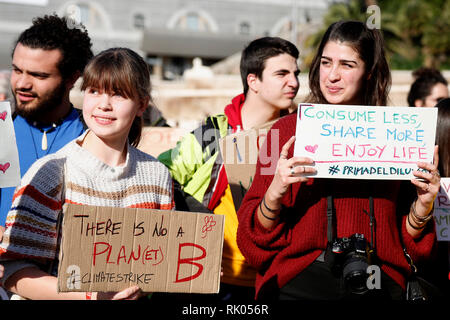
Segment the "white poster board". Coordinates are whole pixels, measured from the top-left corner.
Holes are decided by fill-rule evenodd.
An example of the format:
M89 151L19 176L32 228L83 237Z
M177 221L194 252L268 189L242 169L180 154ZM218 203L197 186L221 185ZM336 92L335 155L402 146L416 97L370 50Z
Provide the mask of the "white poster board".
M432 162L433 158L437 116L437 108L431 108L360 106L328 105L316 104L299 104L298 111L294 156L304 156L314 159L317 174L313 177L324 178L372 179L409 180L415 176L411 172L418 169L417 162Z
M12 120L10 103L6 101L2 101L0 104L0 188L11 187L17 186L20 182L20 167L17 147L15 133Z
M435 200L434 207L434 217L436 229L437 241L450 241L450 177L441 177L441 187Z

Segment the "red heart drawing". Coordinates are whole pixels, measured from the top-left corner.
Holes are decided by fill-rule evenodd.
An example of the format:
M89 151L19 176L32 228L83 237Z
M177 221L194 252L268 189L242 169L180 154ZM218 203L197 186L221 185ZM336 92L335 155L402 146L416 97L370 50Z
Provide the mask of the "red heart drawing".
M316 145L313 146L309 145L305 146L305 150L311 153L315 153L318 147L317 143Z
M4 122L5 121L7 113L6 111L2 111L4 112L0 113L0 120L1 118Z
M1 170L4 174L9 167L10 167L10 163L8 162L4 164L0 164L0 172Z

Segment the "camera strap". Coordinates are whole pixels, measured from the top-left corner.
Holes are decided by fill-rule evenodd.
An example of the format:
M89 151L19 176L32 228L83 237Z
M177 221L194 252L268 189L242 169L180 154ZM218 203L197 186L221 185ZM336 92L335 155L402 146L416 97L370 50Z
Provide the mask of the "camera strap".
M331 195L327 196L327 235L328 243L330 244L333 242L334 238L335 225L334 222L334 210L333 199ZM369 216L370 222L370 242L371 248L374 248L374 229L375 225L374 212L374 207L373 198L371 195L369 198L369 212L363 210L363 212Z
M330 262L330 255L332 259L332 256L332 255L327 254L331 249L334 238L334 225L333 221L334 213L333 199L331 195L327 196L327 238L328 242L327 249L320 254L316 261L323 262L327 262L331 265L333 264L332 260Z
M370 216L369 217L370 223L369 221L370 227L370 244L372 251L375 247L374 246L374 230L375 226L374 207L374 203L373 198L371 195L369 198L369 204L370 208L369 209L369 213L363 211Z
M333 199L331 195L330 195L328 196L327 197L327 235L328 243L331 245L334 239L334 225L333 221L334 213Z

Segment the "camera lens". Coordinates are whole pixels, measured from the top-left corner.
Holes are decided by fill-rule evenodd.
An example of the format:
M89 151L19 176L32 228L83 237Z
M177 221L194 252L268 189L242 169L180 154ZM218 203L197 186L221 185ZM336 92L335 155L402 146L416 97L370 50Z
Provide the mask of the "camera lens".
M359 256L355 255L348 259L343 269L343 273L344 279L346 284L352 292L357 294L361 294L365 293L368 289L366 284L368 276L367 271L368 265L364 257Z

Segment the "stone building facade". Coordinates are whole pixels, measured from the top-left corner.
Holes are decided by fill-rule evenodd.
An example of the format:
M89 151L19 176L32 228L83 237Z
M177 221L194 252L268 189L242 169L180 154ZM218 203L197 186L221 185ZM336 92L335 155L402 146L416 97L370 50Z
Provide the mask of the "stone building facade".
M241 50L248 41L264 35L279 35L300 45L302 35L313 29L315 25L320 24L322 16L328 6L328 0L288 0L284 1L274 0L132 0L125 1L109 0L0 0L0 69L9 68L12 46L19 33L30 25L33 17L55 12L60 15L67 15L85 24L93 40L95 52L114 46L125 46L140 52L152 66L155 73L167 79L175 78L181 75L184 70L191 67L193 58L200 57L205 65L210 65ZM296 33L300 28L302 33Z

